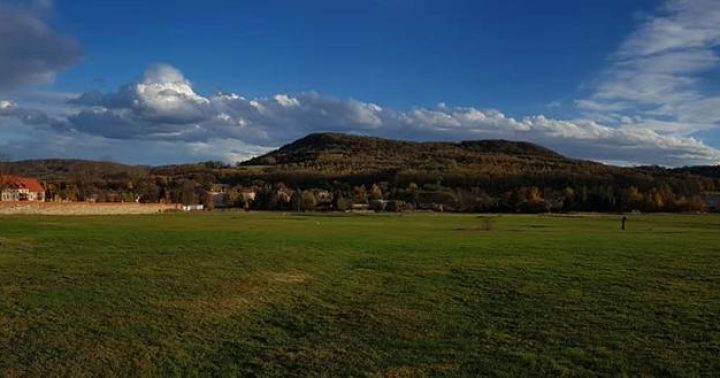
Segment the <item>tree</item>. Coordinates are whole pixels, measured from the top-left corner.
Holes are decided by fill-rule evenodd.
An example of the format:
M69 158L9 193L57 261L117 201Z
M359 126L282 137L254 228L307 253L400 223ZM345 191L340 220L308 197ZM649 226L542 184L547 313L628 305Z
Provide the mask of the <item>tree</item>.
M179 186L178 199L181 204L186 205L191 205L199 203L199 197L197 192L199 185L193 180L182 180Z
M539 189L539 188L533 186L526 190L526 199L524 205L524 211L534 213L547 211L545 200L543 198Z
M214 210L215 208L215 196L209 192L206 192L204 195L205 208L208 210Z
M292 193L290 202L291 202L292 209L299 212L302 210L302 196L300 190L296 190Z
M417 206L419 199L420 190L417 184L413 182L411 182L408 186L406 190L408 196L407 200L415 206Z
M706 202L699 196L693 196L688 199L688 210L691 211L704 211L706 208Z
M542 202L543 200L542 196L540 192L539 188L532 186L534 187L530 187L527 191L527 201L532 204L536 204Z
M303 211L309 211L314 210L317 205L317 199L315 195L312 191L303 191L302 194L301 206Z
M639 190L636 186L631 186L626 189L624 193L623 200L625 210L634 210L639 209L643 206L644 198L643 194Z
M237 187L232 187L227 189L225 193L226 202L229 207L244 207L244 199L242 195Z
M405 204L403 201L399 200L388 201L386 208L386 211L393 212L400 212L404 210Z
M338 192L334 194L333 198L332 207L337 211L345 211L349 209L351 204L350 204L348 200L344 198L342 194Z
M386 203L382 200L370 200L369 203L369 208L374 211L376 212L380 212L385 211L386 205Z
M664 209L666 203L663 194L659 191L653 188L646 197L646 209L652 211L660 211Z
M383 198L383 193L381 188L377 184L373 184L371 188L370 197L371 200L382 200Z
M568 186L563 191L563 199L562 197L563 205L563 210L567 211L574 210L575 206L576 194L574 189Z
M367 191L364 185L360 185L362 186L357 186L353 188L353 202L356 203L367 203L368 198L367 193Z
M170 194L165 187L161 187L160 189L159 196L159 202L164 203L168 203L172 202L170 196Z
M265 185L256 191L256 195L254 201L251 202L253 208L260 210L277 210L277 195L275 191L271 185ZM248 208L250 204L249 200L246 196L241 194L242 200L242 204L244 208Z

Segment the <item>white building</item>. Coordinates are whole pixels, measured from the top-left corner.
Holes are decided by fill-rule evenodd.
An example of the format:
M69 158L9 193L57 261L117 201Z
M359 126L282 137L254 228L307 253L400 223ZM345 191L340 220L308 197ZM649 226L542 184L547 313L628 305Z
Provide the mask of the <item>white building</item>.
M42 184L37 179L17 176L3 175L5 176L0 176L0 201L45 201L45 190Z

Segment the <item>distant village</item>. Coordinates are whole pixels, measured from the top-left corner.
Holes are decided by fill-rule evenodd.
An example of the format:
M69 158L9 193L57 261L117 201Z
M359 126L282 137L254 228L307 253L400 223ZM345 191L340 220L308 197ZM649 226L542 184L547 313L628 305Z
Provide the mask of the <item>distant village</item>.
M271 198L258 199L258 194L267 196L267 191L258 193L257 189L251 188L233 187L222 184L214 184L210 190L205 191L204 196L198 196L197 203L186 203L178 204L178 208L185 211L200 210L208 210L228 208L242 208L248 210L252 208L252 204L257 200L264 200L272 202L272 209L307 211L308 210L328 211L335 210L380 211L388 210L399 211L406 208L404 202L383 200L378 188L373 188L370 194L364 193L358 194L365 198L364 203L352 203L325 190L318 190L294 191L282 187L276 188ZM56 196L35 178L12 175L2 175L0 180L1 202L68 202L66 199ZM122 195L115 193L102 193L92 195L81 202L126 202ZM442 210L439 204L428 204L423 207L428 210ZM142 197L133 197L131 202L141 202ZM367 199L368 195L374 198Z
M320 189L300 190L293 190L282 185L268 186L258 188L213 184L209 189L189 200L179 201L176 209L186 211L209 210L235 208L265 210L306 211L394 212L409 211L457 211L453 206L453 202L435 193L422 192L419 188L409 188L409 201L386 199L380 186L374 185L368 189L363 186L355 187L347 198L341 194ZM172 203L162 196L158 201L148 201L139 196L131 196L108 192L92 194L87 198L71 201L56 194L38 179L13 175L0 175L0 202L36 202L131 203ZM696 206L710 212L720 211L720 193L705 193L702 204ZM524 212L563 212L563 204L541 199L537 206ZM527 193L530 198L539 194Z
M304 211L309 210L327 211L340 209L345 210L367 211L372 210L386 210L398 207L400 201L386 201L381 198L373 199L360 204L353 204L338 197L325 190L295 191L284 188L277 188L271 199L265 198L273 203L273 209L294 210ZM196 203L190 200L178 205L179 209L187 211L198 210L208 210L228 208L242 208L249 210L258 198L258 190L252 188L232 187L222 184L215 184L201 196L197 196ZM13 175L1 175L0 182L1 202L69 202L67 199L57 196L36 178ZM82 200L81 202L126 202L127 198L117 193L98 193ZM130 202L142 202L143 198L133 196ZM434 205L428 205L427 209L432 209Z

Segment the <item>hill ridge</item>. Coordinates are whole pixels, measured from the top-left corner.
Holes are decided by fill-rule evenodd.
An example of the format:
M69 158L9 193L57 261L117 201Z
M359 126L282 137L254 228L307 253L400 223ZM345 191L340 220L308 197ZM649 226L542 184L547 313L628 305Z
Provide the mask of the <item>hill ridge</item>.
M441 141L410 141L330 132L326 133L312 133L265 154L240 163L245 166L269 165L306 164L318 163L339 158L354 159L403 167L404 165L420 158L427 160L439 159L443 160L459 158L463 161L477 155L500 155L534 157L540 159L569 161L573 160L547 148L530 142L499 139L469 140L457 142Z

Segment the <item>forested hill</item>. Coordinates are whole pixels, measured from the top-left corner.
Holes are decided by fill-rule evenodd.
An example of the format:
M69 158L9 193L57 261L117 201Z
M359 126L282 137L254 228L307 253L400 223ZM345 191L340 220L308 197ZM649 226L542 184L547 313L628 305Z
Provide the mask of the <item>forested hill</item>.
M305 137L269 153L242 163L243 166L303 167L324 170L336 169L340 171L353 170L392 169L435 169L449 165L470 165L491 162L523 162L542 161L548 164L579 164L548 149L531 143L494 140L467 141L458 143L440 142L412 142L334 133L315 133Z
M42 178L43 180L64 179L75 177L86 176L90 177L97 176L121 176L134 173L141 174L149 169L149 167L137 166L132 166L114 162L71 159L41 159L39 160L28 160L5 163L5 168L11 173L21 174L26 176Z

